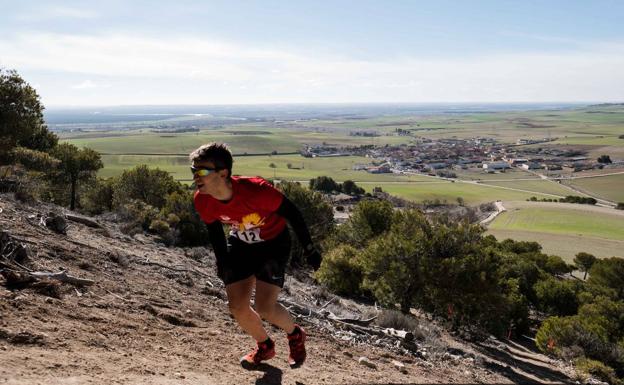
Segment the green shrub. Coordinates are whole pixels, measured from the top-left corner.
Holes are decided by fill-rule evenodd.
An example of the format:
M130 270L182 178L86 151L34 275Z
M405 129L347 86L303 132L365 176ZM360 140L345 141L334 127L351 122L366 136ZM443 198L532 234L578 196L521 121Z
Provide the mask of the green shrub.
M324 240L331 234L333 234L335 226L333 209L330 203L319 193L305 188L297 183L291 182L282 182L278 187L289 200L299 209L308 228L313 241L317 245L321 245ZM295 234L291 231L291 239L294 240L291 252L291 263L295 265L299 265L303 264L303 252Z
M159 219L155 219L150 222L149 231L155 233L160 237L162 242L169 246L174 244L176 240L175 231L173 231L167 222L163 220Z
M46 171L58 167L60 162L58 159L54 158L47 153L23 147L16 147L11 150L10 157L12 162L21 164L28 169L40 171Z
M580 358L575 361L575 365L576 369L582 373L588 374L602 381L604 381L612 385L619 385L623 384L623 381L617 378L615 370L602 362L585 358Z
M620 299L624 299L624 258L613 257L597 260L590 269L588 283L594 286L601 286L610 289L615 297Z
M331 238L330 243L336 245L346 243L359 248L365 247L366 244L374 238L389 230L392 223L394 212L392 205L388 201L370 200L365 200L359 202L354 208L351 216L347 222L340 226Z
M139 200L133 200L128 202L121 207L117 209L117 212L120 220L126 222L121 228L122 231L127 234L132 235L136 234L136 233L149 230L149 227L153 220L158 219L159 213L157 209Z
M545 320L540 327L536 335L536 345L543 353L557 356L561 354L562 348L579 345L580 337L584 332L578 318L574 317L551 317Z
M98 178L97 180L85 187L83 192L81 194L80 202L82 211L92 215L96 215L113 210L113 199L116 180L115 178L102 179Z
M182 186L166 171L158 169L152 169L145 165L139 165L130 170L126 170L119 176L114 189L113 203L115 207L120 207L132 200L139 200L149 205L160 209L165 205L167 195L182 190Z
M561 275L568 274L574 270L573 266L567 264L560 256L553 255L548 256L543 268L545 271L553 275Z
M362 272L361 267L357 264L356 259L358 252L356 249L348 245L344 245L330 250L324 257L320 268L316 273L316 278L331 291L340 295L354 296L361 293Z
M336 192L340 192L341 188L340 184L334 181L333 178L326 176L320 176L310 180L309 185L309 189L327 193Z
M194 209L193 198L193 193L190 191L176 191L166 196L165 203L159 215L175 230L175 238L173 243L178 246L202 246L208 244L208 230L204 223Z
M537 282L534 287L536 294L538 308L550 314L563 316L576 314L578 309L578 302L576 294L576 289L574 283L570 281L563 281L553 278L548 279Z
M168 223L165 221L158 219L154 219L156 220L152 220L149 227L149 231L153 232L161 236L170 231L170 227Z

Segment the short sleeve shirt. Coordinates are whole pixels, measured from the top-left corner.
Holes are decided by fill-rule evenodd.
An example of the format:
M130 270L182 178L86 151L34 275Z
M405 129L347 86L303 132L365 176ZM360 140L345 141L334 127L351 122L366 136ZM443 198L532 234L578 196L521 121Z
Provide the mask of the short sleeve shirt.
M255 243L273 239L282 232L286 225L285 219L276 213L283 200L283 194L261 177L231 177L233 193L232 198L226 202L221 201L207 194L201 194L196 190L194 197L194 205L202 220L207 223L218 221L230 225L230 235L237 238L246 243Z

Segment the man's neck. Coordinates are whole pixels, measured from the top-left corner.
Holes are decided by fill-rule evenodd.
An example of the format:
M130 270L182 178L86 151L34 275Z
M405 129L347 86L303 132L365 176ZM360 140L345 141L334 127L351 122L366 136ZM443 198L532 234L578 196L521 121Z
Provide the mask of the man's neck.
M232 199L233 193L232 181L228 178L221 184L216 187L214 192L209 194L214 198L221 201L228 201Z

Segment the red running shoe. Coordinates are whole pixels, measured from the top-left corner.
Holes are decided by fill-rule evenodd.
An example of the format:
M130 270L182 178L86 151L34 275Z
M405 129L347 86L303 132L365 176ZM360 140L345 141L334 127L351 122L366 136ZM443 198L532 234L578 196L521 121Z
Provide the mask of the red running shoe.
M263 361L271 359L275 356L275 347L274 342L269 338L266 342L258 342L256 348L252 351L246 355L242 357L240 361L242 366L246 368L254 367L259 364Z
M306 334L303 328L302 329L299 325L295 325L295 329L293 333L288 335L287 336L289 344L290 352L288 359L288 362L291 368L297 368L301 366L304 362L306 358L306 351L305 346Z

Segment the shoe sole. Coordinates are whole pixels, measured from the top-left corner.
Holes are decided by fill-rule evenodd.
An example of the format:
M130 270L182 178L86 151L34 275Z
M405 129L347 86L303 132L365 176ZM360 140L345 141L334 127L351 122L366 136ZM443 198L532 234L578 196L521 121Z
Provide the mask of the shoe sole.
M260 363L251 362L241 357L240 364L244 369L248 370L252 370L257 368L262 365L267 361L273 358L274 358L275 355L271 356L271 357L261 361Z
M296 363L290 364L289 362L289 365L291 369L295 369L299 368L303 366L304 362L298 362L300 363Z

